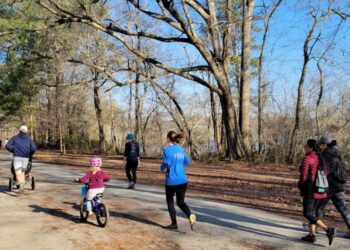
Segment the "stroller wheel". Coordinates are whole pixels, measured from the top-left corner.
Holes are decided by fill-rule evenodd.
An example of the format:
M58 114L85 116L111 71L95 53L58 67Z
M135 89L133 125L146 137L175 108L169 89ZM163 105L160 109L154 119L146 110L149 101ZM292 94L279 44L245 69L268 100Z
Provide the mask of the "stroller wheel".
M13 179L11 178L9 178L9 192L12 192L13 190Z
M31 184L32 190L35 190L36 184L35 179L32 175L31 180Z

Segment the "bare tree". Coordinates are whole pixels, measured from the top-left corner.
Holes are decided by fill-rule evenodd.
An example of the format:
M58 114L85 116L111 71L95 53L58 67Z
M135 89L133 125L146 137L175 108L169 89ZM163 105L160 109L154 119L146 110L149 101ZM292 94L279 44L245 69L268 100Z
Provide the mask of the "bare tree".
M232 9L233 5L232 0L227 0L225 8L225 23L223 29L219 29L216 11L216 3L212 0L208 0L206 6L197 1L189 0L181 0L181 5L175 5L173 1L160 0L156 2L160 11L160 13L147 9L138 1L130 0L126 1L132 5L141 13L153 19L167 24L174 31L183 35L168 37L144 31L133 31L123 28L114 22L106 23L98 20L92 16L87 14L82 15L74 12L65 7L57 1L53 0L44 1L40 0L35 2L54 15L56 24L62 24L76 22L83 23L106 33L115 38L134 54L141 58L146 62L154 66L159 70L156 75L164 75L164 73L172 73L193 81L206 87L217 93L220 97L221 106L223 114L227 141L227 157L232 158L241 158L246 156L247 152L243 150L242 140L234 105L230 85L231 49L232 32L231 31ZM207 65L201 65L178 68L168 65L154 58L150 57L141 50L133 47L125 37L125 35L143 37L165 43L186 43L192 45L204 59ZM207 31L210 42L205 41L205 37L201 37L197 31L191 16L190 12L196 13L201 19ZM198 76L195 72L205 70L211 71L216 80L217 86ZM249 1L251 7L255 1ZM248 14L253 10L250 7ZM245 92L245 97L250 93Z
M325 13L319 10L314 11L314 13L311 13L313 19L313 23L310 29L304 42L303 51L303 64L301 74L298 85L298 92L296 106L294 127L292 133L290 141L288 158L288 162L293 162L295 154L294 153L294 149L298 132L300 125L300 116L302 104L303 92L303 87L305 80L306 75L309 62L312 58L311 56L314 48L316 44L320 39L321 33L320 33L314 38L313 36L316 30L317 26L329 16L331 12L329 8Z
M243 11L242 34L242 40L241 75L240 91L239 124L240 128L245 151L247 155L250 155L250 144L249 140L250 128L250 68L251 58L250 54L251 48L251 32L253 13L254 8L255 4L255 0L243 0Z

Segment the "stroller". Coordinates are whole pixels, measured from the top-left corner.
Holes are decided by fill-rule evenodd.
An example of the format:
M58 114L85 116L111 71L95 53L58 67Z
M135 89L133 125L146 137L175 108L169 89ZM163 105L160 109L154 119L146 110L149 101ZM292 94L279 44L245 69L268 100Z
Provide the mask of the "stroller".
M31 182L31 189L34 190L35 190L36 184L34 176L31 176L30 173L32 166L32 160L30 159L27 166L25 173L25 183ZM11 171L12 177L9 177L9 191L12 192L15 186L18 190L19 189L19 185L17 182L15 173L13 163L12 161L11 166Z

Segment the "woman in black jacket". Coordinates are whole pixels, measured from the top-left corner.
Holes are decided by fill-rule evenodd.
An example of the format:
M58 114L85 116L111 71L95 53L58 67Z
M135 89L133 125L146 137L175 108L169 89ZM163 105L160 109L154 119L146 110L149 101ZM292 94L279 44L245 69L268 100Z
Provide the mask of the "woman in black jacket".
M346 238L350 238L350 211L346 207L345 198L345 194L346 184L339 183L334 175L334 169L338 161L340 161L340 155L337 147L336 146L336 141L332 139L331 135L325 135L320 138L319 142L319 146L322 151L322 155L328 167L329 171L328 180L329 184L328 197L322 201L316 212L317 215L320 219L323 215L324 209L330 199L336 208L340 213L346 224L347 224L348 230L347 234L345 236Z

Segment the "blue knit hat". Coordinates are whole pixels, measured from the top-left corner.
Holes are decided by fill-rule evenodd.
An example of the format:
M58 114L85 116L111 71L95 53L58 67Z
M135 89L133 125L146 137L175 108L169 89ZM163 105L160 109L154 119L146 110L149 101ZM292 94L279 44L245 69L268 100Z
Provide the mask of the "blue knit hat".
M130 133L128 134L127 135L126 139L132 140L136 139L135 138L134 134Z

